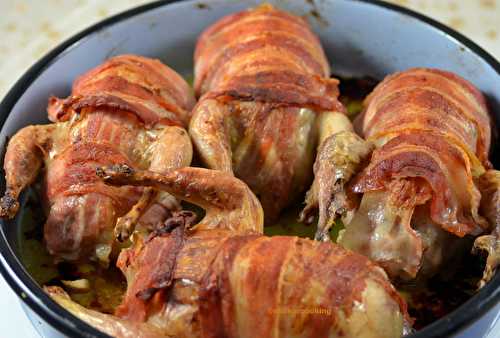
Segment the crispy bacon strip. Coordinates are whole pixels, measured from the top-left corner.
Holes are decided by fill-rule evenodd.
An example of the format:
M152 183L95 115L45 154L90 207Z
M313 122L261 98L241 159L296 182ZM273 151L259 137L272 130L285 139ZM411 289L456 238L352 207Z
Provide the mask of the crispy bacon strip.
M459 147L436 134L422 131L418 133L402 133L388 142L381 148L375 151L368 167L357 177L353 188L354 192L365 192L385 189L390 181L397 179L406 179L416 183L415 178L423 178L434 193L430 202L432 219L448 231L462 237L467 234L477 235L489 226L478 213L480 194L474 183L469 161L466 154Z
M378 262L394 277L414 278L422 268L425 246L422 240L421 229L414 229L413 212L419 205L429 211L430 223L456 236L478 235L489 228L488 222L478 213L481 196L474 180L491 166L488 160L491 133L489 117L483 96L476 88L463 79L451 73L432 69L416 68L389 76L380 83L365 101L365 109L359 121L364 136L379 147L373 152L369 165L352 181L352 192L363 194L360 208L340 239L340 243L346 247L366 255ZM433 272L437 269L426 266L424 270ZM442 264L441 260L432 264Z
M52 122L69 120L74 113L79 111L85 107L111 107L135 113L140 120L149 127L161 122L170 125L184 126L188 123L190 115L190 109L195 104L188 85L177 72L162 64L159 60L151 59L135 55L121 55L112 58L78 78L74 83L71 96L66 99L50 98L48 110L49 118Z
M201 285L200 302L200 318L203 337L270 337L274 331L280 337L325 337L339 335L347 337L364 337L369 332L376 337L396 337L402 334L402 314L406 313L406 306L389 283L384 273L369 261L361 256L344 250L330 243L320 243L295 237L257 237L252 238L236 236L226 240L210 267ZM381 317L373 318L371 329L362 327L369 316L378 316L373 312L375 297L381 297L383 305L379 309ZM361 307L365 309L360 317Z
M307 23L301 18L275 9L268 4L225 17L204 31L199 38L195 53L195 92L199 96L211 91L210 96L220 96L225 94L230 97L279 103L300 103L293 101L302 100L311 104L322 102L321 108L332 110L338 103L336 99L337 89L337 80L328 81L330 70L325 56L318 39L310 30Z
M174 227L174 230L168 229L157 235L153 233L151 237L146 239L146 243L136 242L133 248L125 251L120 256L117 265L126 275L129 286L123 302L116 310L117 316L130 321L144 321L147 317L147 307L154 303L163 301L162 293L157 293L172 286L177 257L184 244L185 236L186 218L175 214L166 227ZM170 234L166 231L171 230Z
M262 5L258 7L224 17L203 32L198 41L195 53L195 90L200 100L194 111L190 126L190 133L203 161L210 168L233 173L247 183L259 197L265 210L266 222L270 222L278 216L281 210L297 197L309 185L315 146L328 135L321 135L319 119L326 124L345 110L338 100L338 80L329 78L330 69L320 42L304 19L276 9L269 5Z
M478 89L469 82L455 74L437 69L416 68L391 75L378 85L365 102L365 109L362 119L362 133L368 139L376 139L380 141L405 130L429 130L440 135L457 144L468 154L472 163L476 166L476 172L480 174L484 171L481 164L487 169L491 167L488 158L491 139L491 131L490 120L484 97Z
M119 189L105 185L95 174L95 166L108 165L115 163L130 163L129 159L113 146L109 144L90 142L79 142L72 147L68 147L60 154L56 160L50 162L47 170L48 172L46 185L47 187L47 199L52 200L60 196L65 196L77 194L84 194L92 192L98 192L107 196L114 200L119 207L118 210L125 210L131 207L140 194L140 191L135 191L126 187Z

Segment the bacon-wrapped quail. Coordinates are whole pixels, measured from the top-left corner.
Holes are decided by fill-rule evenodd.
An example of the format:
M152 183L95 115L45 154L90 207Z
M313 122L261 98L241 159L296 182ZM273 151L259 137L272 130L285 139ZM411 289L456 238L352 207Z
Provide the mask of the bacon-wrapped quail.
M484 97L472 84L452 73L433 69L415 68L389 76L377 86L364 102L365 108L359 119L360 131L366 141L377 146L363 169L342 187L347 190L348 202L344 203L353 216L346 223L346 229L338 240L341 245L365 255L377 262L393 277L415 278L418 273L429 276L436 272L446 259L459 253L463 243L460 239L466 235L477 236L491 227L479 211L481 194L476 181L491 166L488 160L491 134L489 117ZM325 232L327 226L320 225L319 233ZM336 217L334 212L325 217ZM356 196L362 196L359 205ZM336 154L328 154L334 159ZM316 180L323 179L317 175Z
M267 237L262 235L263 214L259 202L246 185L229 174L200 168L184 168L165 174L133 171L126 167L105 168L100 174L110 183L154 187L201 206L206 210L206 216L195 226L189 227L193 217L187 212L179 212L145 239L134 235L134 246L121 252L118 264L128 279L128 290L114 317L95 313L98 319L92 318L92 311L78 307L56 288L47 289L53 298L81 318L107 333L120 337L153 333L152 337L317 337L398 338L403 334L404 324L408 317L405 304L388 280L384 271L362 256L348 251L332 243L322 243L296 237Z
M192 153L191 141L184 128L188 122L194 98L187 83L175 72L157 60L131 55L116 56L77 79L74 83L71 96L66 99L51 98L48 106L49 118L54 124L29 126L16 133L10 141L5 155L6 191L0 205L1 217L14 217L18 208L17 200L22 190L35 181L43 167L43 200L47 208L47 219L44 229L44 236L48 251L58 259L75 260L91 258L106 262L112 248L113 232L118 217L125 216L119 223L122 227L121 231L127 231L127 225L142 216L143 223L155 223L168 215L168 209L176 208L177 202L167 194L157 195L153 190L134 187L111 187L102 183L95 174L96 167L118 163L126 163L133 167L159 172L164 172L190 164Z
M195 52L195 92L201 98L194 110L189 130L195 146L205 164L210 168L233 173L248 184L260 199L264 209L267 223L272 222L286 206L300 194L310 182L315 149L326 137L337 131L350 128L350 124L344 113L344 109L338 100L338 80L330 78L330 69L319 40L312 32L304 19L276 9L269 5L261 6L225 17L204 31L198 41Z

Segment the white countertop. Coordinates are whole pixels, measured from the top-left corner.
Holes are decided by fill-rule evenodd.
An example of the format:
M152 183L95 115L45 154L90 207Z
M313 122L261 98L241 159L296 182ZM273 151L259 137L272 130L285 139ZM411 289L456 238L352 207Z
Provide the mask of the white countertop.
M34 62L60 42L88 26L106 17L132 7L148 2L144 0L54 0L40 1L30 0L18 1L0 0L0 75L0 100L13 84ZM402 5L423 13L454 28L470 38L498 59L500 59L500 0L391 0L391 2ZM0 276L0 337L38 338L38 336L23 312L16 296ZM489 338L500 338L500 323L497 323L496 335L492 334Z

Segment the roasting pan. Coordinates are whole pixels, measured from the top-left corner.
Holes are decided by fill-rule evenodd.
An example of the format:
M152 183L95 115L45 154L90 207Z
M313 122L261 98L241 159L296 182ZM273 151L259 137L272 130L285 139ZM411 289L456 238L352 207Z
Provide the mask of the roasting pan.
M458 74L475 84L487 97L494 122L500 126L500 63L467 38L447 27L412 11L379 1L354 0L283 0L269 2L281 8L307 17L321 40L335 73L348 76L370 76L381 78L386 74L416 66L441 68ZM67 40L46 55L30 68L17 82L0 104L0 149L4 149L7 138L27 124L47 123L46 108L48 96L66 97L69 93L73 79L111 56L124 53L132 53L159 58L185 76L192 76L192 56L196 39L202 30L222 16L248 7L257 5L260 1L246 0L159 1L135 8L102 21ZM18 220L0 221L0 271L9 285L18 295L27 314L38 332L44 337L108 337L70 314L51 300L29 275L18 258L20 234ZM453 312L414 334L412 338L431 338L436 337L474 338L485 337L500 317L500 272L491 282L473 297ZM497 169L500 165L500 152L494 143L491 159ZM500 337L500 332L490 332L490 337Z

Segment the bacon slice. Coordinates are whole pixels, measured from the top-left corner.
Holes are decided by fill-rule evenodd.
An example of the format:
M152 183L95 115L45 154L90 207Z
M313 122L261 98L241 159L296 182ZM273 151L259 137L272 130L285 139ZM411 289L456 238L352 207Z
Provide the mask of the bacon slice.
M373 311L369 290L379 290L383 305L379 309L381 317L374 318L370 332L376 337L392 337L400 335L402 331L402 314L406 314L406 306L394 289L388 282L384 273L369 261L362 257L330 243L320 243L294 237L231 237L224 243L210 267L201 285L200 319L203 337L270 337L274 332L281 337L325 337L337 334L348 337L363 337L367 329L360 328L365 319L361 317L358 323L354 322L359 310L358 306L364 307L366 316L377 316ZM389 324L383 328L382 322Z
M275 9L269 5L262 6L225 17L204 31L198 41L195 53L195 91L198 96L205 94L207 98L216 98L228 100L254 101L285 105L291 105L324 110L342 110L343 108L337 100L338 94L338 80L329 78L330 72L328 62L318 39L311 31L307 23L301 18Z
M476 177L492 166L488 160L491 137L491 131L490 120L484 97L472 84L452 73L435 69L415 68L388 76L383 82L379 84L366 100L364 112L361 117L362 121L362 134L368 139L375 139L381 142L405 130L428 130L438 134L457 144L467 153L475 167Z
M140 195L141 189L126 187L117 188L106 185L96 176L96 168L103 165L109 165L117 163L127 163L131 166L130 160L112 145L104 143L90 142L79 142L68 148L48 164L46 178L46 195L49 200L54 200L60 196L79 195L95 192L106 195L116 202L117 210L121 210L120 214L129 209Z
M157 292L169 288L173 281L177 256L183 245L184 239L184 226L178 226L167 239L162 239L161 236L150 239L148 244L144 247L140 245L135 245L134 249L123 251L117 264L126 275L130 286L127 290L124 301L116 311L117 315L122 318L133 321L144 321L147 317L147 306L154 302L162 302L163 295Z
M401 134L388 142L381 148L375 151L368 167L359 174L353 187L354 192L363 193L369 191L382 190L386 189L392 180L405 179L416 183L415 178L423 178L433 192L430 201L432 219L448 231L462 237L467 234L478 235L488 226L484 219L478 215L480 194L474 183L470 164L467 156L459 147L436 134L421 131Z
M60 99L53 97L49 100L49 119L54 122L59 121L67 121L72 115L74 111L78 111L85 107L111 107L135 113L140 120L149 127L160 122L170 125L186 126L189 120L194 101L189 87L182 77L174 71L157 60L134 55L122 55L112 58L78 78L73 85L72 95L66 99Z

